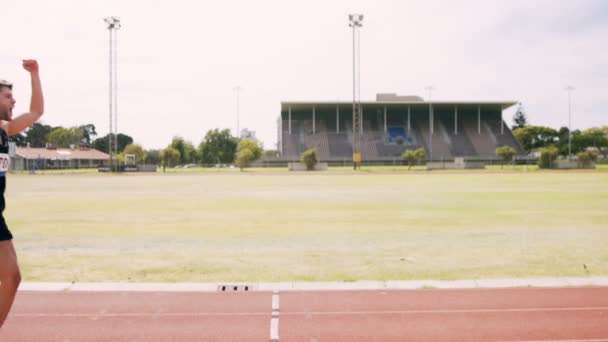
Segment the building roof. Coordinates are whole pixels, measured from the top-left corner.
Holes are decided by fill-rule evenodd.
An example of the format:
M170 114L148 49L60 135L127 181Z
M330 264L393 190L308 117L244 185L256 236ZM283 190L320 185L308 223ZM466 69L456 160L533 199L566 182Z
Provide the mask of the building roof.
M389 101L362 101L360 102L362 106L387 106L385 107L398 106L400 107L405 105L414 106L427 106L431 104L434 106L472 106L491 107L500 107L503 111L519 103L518 101L433 101L423 101L415 100L411 101L391 100ZM300 110L310 108L313 106L318 107L343 107L352 106L352 101L288 101L286 102L281 102L281 111L287 111L290 106L294 110Z
M66 160L76 159L89 160L104 160L109 159L109 155L98 150L94 149L68 149L62 148L54 149L21 147L17 147L15 152L16 156L27 159L35 159Z

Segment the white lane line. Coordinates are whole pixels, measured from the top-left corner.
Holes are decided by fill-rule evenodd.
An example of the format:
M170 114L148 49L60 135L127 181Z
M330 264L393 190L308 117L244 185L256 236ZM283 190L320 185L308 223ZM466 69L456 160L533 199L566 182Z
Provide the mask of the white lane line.
M272 313L270 325L270 342L279 342L279 291L273 291L272 300Z
M579 339L559 340L552 339L550 340L521 340L497 341L500 342L608 342L608 338L605 338L601 339Z
M279 291L277 291L273 293L272 300L272 311L279 311Z
M10 315L13 317L84 317L197 317L230 316L267 316L268 312L237 312L231 313L227 312L209 313L155 313L152 312L148 313L15 313Z
M305 315L309 314L318 315L365 315L416 314L438 314L461 313L491 313L532 312L547 312L588 311L608 311L608 307L572 307L570 308L532 308L510 309L485 309L435 310L398 310L364 311L301 311L283 312L282 315ZM17 317L89 317L93 316L98 317L140 317L153 316L157 317L206 316L267 316L267 312L217 312L199 313L195 312L191 313L172 313L168 312L158 313L149 312L147 313L14 313L10 316ZM273 304L272 317L276 319L278 325L279 311L279 294L273 294Z
M271 320L271 324L270 328L271 332L270 338L270 342L279 342L278 335L278 318L272 318Z
M303 315L307 314L322 315L370 315L377 314L381 315L388 314L435 314L458 313L495 313L526 312L554 312L577 311L608 311L608 307L573 307L571 308L532 308L510 309L460 309L452 310L448 309L444 310L391 310L369 311L319 311L283 312L283 315Z

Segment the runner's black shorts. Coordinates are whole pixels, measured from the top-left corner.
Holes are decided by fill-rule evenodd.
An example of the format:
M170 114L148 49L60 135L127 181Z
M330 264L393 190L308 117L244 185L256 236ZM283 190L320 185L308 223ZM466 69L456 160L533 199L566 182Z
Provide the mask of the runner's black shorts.
M0 213L0 241L12 240L13 238L13 236L10 231L5 221L3 216Z

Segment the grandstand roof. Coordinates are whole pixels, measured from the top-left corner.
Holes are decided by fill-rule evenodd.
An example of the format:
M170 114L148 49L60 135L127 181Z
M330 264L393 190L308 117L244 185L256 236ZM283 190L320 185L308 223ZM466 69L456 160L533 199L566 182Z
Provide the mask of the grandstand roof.
M362 101L361 106L401 106L405 105L414 106L427 106L431 104L435 106L469 106L494 107L499 106L503 111L519 103L518 101L429 101L398 101L392 100L390 101ZM290 106L294 110L310 108L311 106L322 107L352 106L352 101L288 101L284 102L281 102L281 111L287 110Z

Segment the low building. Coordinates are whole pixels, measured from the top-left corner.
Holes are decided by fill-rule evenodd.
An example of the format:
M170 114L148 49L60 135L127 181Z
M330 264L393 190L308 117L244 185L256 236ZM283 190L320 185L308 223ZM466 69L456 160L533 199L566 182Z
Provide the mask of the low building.
M76 148L72 149L64 148L41 148L19 147L13 147L11 153L11 170L31 170L54 169L68 169L91 168L97 168L109 165L109 155L93 148Z

